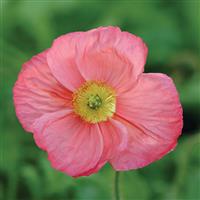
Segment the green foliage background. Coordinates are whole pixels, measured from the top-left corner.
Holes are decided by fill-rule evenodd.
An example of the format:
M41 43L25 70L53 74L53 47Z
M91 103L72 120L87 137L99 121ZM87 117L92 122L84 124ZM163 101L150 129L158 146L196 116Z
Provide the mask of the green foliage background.
M200 199L200 103L200 59L199 55L200 45L200 4L198 0L184 1L163 0L135 1L102 1L94 0L88 1L34 0L30 1L18 0L9 1L1 0L1 48L0 106L0 156L0 199L5 200L68 200L105 200L113 198L113 184L114 172L108 164L97 174L87 177L76 179L67 176L51 168L45 153L38 149L35 145L31 134L25 133L15 116L12 98L12 89L22 64L36 54L50 46L53 39L62 34L74 31L83 31L100 26L117 25L122 29L133 33L142 37L149 47L149 54L145 72L161 72L170 75L175 81L184 110L184 130L176 149L162 159L142 169L120 173L120 188L122 199L127 200L195 200Z

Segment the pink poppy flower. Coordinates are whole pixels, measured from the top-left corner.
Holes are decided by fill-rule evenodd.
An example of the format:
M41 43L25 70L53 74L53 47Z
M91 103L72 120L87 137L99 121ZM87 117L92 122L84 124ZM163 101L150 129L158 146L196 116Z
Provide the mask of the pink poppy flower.
M147 55L147 48L141 38L127 32L122 32L118 27L101 27L85 32L76 32L67 34L57 38L49 49L35 56L24 64L14 88L14 100L17 116L25 130L32 133L37 145L48 153L48 157L53 167L71 176L85 176L96 172L108 161L116 171L129 170L143 167L162 157L176 147L177 139L182 131L182 110L177 91L171 79L166 75L159 73L143 73Z

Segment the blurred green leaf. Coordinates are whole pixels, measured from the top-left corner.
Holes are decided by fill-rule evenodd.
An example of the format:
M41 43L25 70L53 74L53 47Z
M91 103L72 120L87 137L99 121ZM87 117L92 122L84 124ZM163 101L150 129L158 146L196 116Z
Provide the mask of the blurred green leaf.
M174 182L171 186L171 188L166 194L166 199L174 198L175 199L197 199L200 195L199 191L200 179L199 172L200 174L200 133L197 134L192 136L189 139L182 143L176 152L175 159L174 157L176 164L176 171L177 171Z
M68 177L62 173L55 170L50 166L50 162L47 159L45 155L45 158L43 153L39 160L39 166L43 175L43 189L46 196L47 197L52 197L50 196L55 195L59 196L59 194L62 194L66 192L68 187L70 187L73 183L73 179L70 177Z
M120 188L123 199L128 199L126 200L133 199L148 200L150 195L150 189L147 183L143 177L135 170L136 171L122 172L121 171Z
M180 97L182 101L185 106L190 108L191 109L195 109L200 108L200 85L199 74L195 74L195 76L194 76L180 87Z
M26 183L28 190L29 191L32 198L33 199L41 199L43 191L43 186L41 180L41 178L35 167L30 165L25 165L21 170L22 181Z

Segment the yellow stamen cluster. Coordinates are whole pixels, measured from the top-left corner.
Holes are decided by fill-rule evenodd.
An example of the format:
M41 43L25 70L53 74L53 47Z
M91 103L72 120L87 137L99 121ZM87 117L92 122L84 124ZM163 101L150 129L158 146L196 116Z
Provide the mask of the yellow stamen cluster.
M74 112L79 115L82 119L90 123L97 123L99 122L108 120L108 118L112 117L115 111L116 103L116 95L114 90L110 87L104 83L95 81L89 81L85 83L82 86L74 92L73 97L73 104Z

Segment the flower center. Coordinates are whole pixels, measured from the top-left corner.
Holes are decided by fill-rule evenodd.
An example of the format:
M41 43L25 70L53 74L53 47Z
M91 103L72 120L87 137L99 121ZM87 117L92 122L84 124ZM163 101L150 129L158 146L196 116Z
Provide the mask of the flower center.
M104 83L95 81L89 81L85 83L73 93L73 104L74 112L79 115L82 119L90 123L97 123L103 121L105 121L112 117L115 111L116 103L116 95L114 90L109 86Z
M100 97L96 94L97 95L91 95L88 99L88 104L86 104L90 107L89 108L93 109L97 109L102 105L102 101Z

